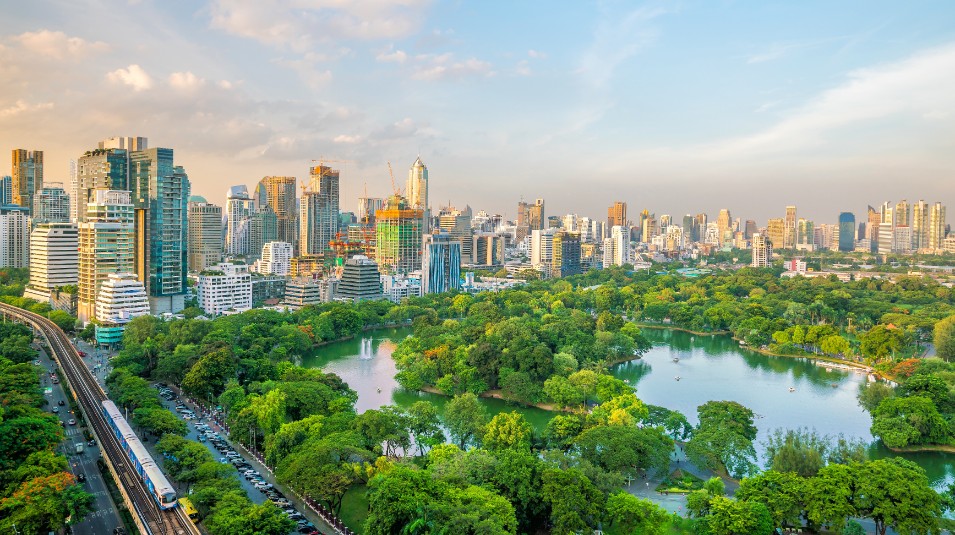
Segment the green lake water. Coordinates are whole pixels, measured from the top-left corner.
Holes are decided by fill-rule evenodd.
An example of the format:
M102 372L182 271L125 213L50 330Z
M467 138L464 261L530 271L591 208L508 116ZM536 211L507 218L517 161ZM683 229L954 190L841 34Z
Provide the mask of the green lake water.
M874 457L893 455L875 441L869 432L870 418L855 401L858 388L866 379L865 375L836 369L829 370L806 359L766 356L742 348L729 336L698 336L674 330L643 329L644 335L655 345L643 358L615 366L611 373L635 386L638 397L650 404L660 405L683 412L692 423L696 423L696 407L710 400L732 400L747 406L757 414L758 444L772 429L808 427L829 435L841 434L870 443L870 454ZM357 338L320 347L302 361L305 367L318 367L338 375L358 393L358 412L390 404L406 407L423 398L433 402L441 409L448 398L440 395L405 391L394 380L396 370L391 354L397 342L412 333L410 328L371 331ZM925 468L934 485L940 488L955 480L955 454L918 453L904 456ZM495 399L482 399L491 414L517 410L539 431L553 414L536 408L517 407Z

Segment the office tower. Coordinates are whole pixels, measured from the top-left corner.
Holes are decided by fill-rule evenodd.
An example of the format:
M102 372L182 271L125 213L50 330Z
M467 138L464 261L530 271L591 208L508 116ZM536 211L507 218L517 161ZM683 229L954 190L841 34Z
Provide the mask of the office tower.
M226 262L217 265L199 275L197 283L197 298L199 306L206 314L215 316L228 312L241 312L252 308L252 286L251 275L246 264L234 264Z
M938 252L942 247L942 243L946 236L946 211L941 202L936 202L931 207L929 219L929 234L927 247Z
M359 223L366 226L374 225L375 213L380 210L383 204L383 199L379 198L365 197L359 197L359 203L357 215Z
M311 278L304 277L299 279L289 280L286 284L285 295L282 302L285 306L294 311L309 305L316 305L323 302L322 295L322 290L320 282Z
M690 242L695 242L699 240L698 236L696 234L696 227L694 219L691 214L687 214L683 216L682 225L684 235L686 240Z
M440 231L437 233L425 235L423 241L422 276L422 293L441 293L447 291L461 289L461 242L445 231Z
M553 240L554 234L558 231L555 229L545 229L541 230L532 230L530 247L531 251L530 260L532 265L536 268L542 269L542 272L547 272L552 259L553 249Z
M254 201L250 198L246 185L231 186L227 193L226 208L226 225L225 246L226 254L230 256L247 256L250 251L249 229L251 217L255 211Z
M632 263L632 259L630 247L630 238L631 228L626 225L622 226L612 226L610 238L612 243L613 257L613 264L620 266Z
M844 252L850 252L855 250L855 240L856 230L854 213L846 212L842 212L839 216L839 233L838 250Z
M438 218L438 228L450 234L452 239L458 241L461 245L461 263L469 264L473 262L473 248L472 237L473 231L471 223L472 215L471 207L467 206L464 210L459 210L452 206L447 206L440 210Z
M607 223L608 227L619 226L623 226L627 224L627 218L626 213L627 205L625 202L617 201L608 208L608 212Z
M912 247L914 251L918 252L919 250L927 248L929 235L929 209L928 205L925 201L920 199L912 207Z
M78 284L78 230L75 224L67 222L49 222L37 224L30 235L29 246L30 280L24 291L24 296L44 303L50 302L50 294L58 288L69 285L74 286Z
M472 236L472 264L484 266L496 266L503 265L505 258L505 241L503 237L490 233L479 233Z
M552 247L551 277L561 277L579 274L582 272L581 261L581 245L580 236L578 232L559 231L553 236Z
M908 254L912 253L912 238L911 227L905 226L896 226L894 230L892 252L903 254Z
M382 291L381 276L377 263L362 255L357 255L345 261L340 280L335 291L336 298L348 299L354 302L369 300L377 300L385 298ZM425 255L429 253L426 246ZM453 245L459 245L455 241Z
M295 245L299 243L298 236L299 229L298 210L296 191L296 177L286 176L266 176L256 185L254 197L257 210L267 205L271 208L276 217L277 229L275 240L292 244L294 249Z
M198 196L191 196L187 205L188 211L188 269L192 272L200 272L221 261L223 248L222 207L208 203L205 198Z
M646 243L650 243L653 237L659 234L658 224L654 214L650 214L648 210L644 210L641 215L641 242Z
M746 220L745 224L744 237L748 240L752 238L752 236L758 232L758 228L756 222L753 220Z
M814 226L813 222L800 217L797 222L797 227L795 241L795 248L798 250L813 251L815 248L815 244L813 228ZM827 244L827 248L829 248L829 244Z
M418 156L410 168L407 181L406 194L409 205L413 209L421 210L424 223L423 229L426 233L429 229L430 221L429 186L428 169Z
M134 273L109 273L101 285L96 299L95 312L95 317L98 323L95 330L97 343L111 345L121 342L125 325L134 318L150 314L149 300L144 286Z
M880 206L879 215L879 222L877 238L877 250L879 254L888 254L892 252L895 245L895 237L894 210L890 202L885 202Z
M781 247L789 249L795 248L798 231L797 227L796 206L786 206L785 227L783 239L783 243ZM774 247L778 249L780 246L774 243Z
M866 237L870 242L871 252L875 253L878 252L879 229L881 218L881 213L870 205L867 208L867 233Z
M130 153L130 184L134 209L134 225L136 229L135 271L146 288L153 314L178 312L185 307L187 265L186 240L188 212L187 203L190 192L190 182L183 168L174 164L172 148L151 148Z
M752 238L752 267L760 268L761 267L770 267L771 265L772 251L773 249L771 241L766 239L761 233L755 233Z
M30 250L30 220L28 208L12 205L5 207L0 207L0 267L24 268L29 266Z
M895 207L893 220L896 227L906 227L910 226L909 224L910 208L907 200L903 199L897 203Z
M77 161L76 171L71 198L71 205L72 209L71 220L79 222L83 221L86 215L86 208L92 197L93 191L98 189L119 190L129 190L129 151L123 147L103 148L105 142L100 142L100 148L85 152ZM142 139L142 144L135 145L145 148L146 141L140 137L136 139ZM121 143L125 147L129 144Z
M379 266L389 273L405 273L420 270L422 265L421 253L423 230L422 210L412 208L403 196L393 195L387 199L382 209L376 212L376 260Z
M329 243L334 239L338 231L339 219L339 184L340 172L325 166L312 166L310 170L310 187L302 194L300 217L300 240L299 255L313 255L324 254L329 247Z
M12 205L12 177L8 175L6 176L0 176L0 206L8 205Z
M732 229L731 225L732 219L729 209L721 209L717 219L717 226L719 233L719 242L721 246L726 242L732 241Z
M23 149L13 149L12 154L12 180L11 184L12 192L12 203L32 210L34 194L43 187L43 151L36 150L30 151Z
M70 199L60 183L50 183L37 191L34 196L33 213L32 219L34 224L49 222L69 222L71 217L70 208Z
M278 241L272 241L264 244L261 250L261 259L257 261L255 271L262 274L288 276L291 268L291 260L293 256L293 249L290 243Z
M266 243L278 240L279 221L271 206L264 205L257 208L249 219L248 229L249 243L249 253L246 257L248 263L252 263L259 258L263 247Z
M673 222L672 216L668 214L664 214L660 216L658 226L661 232L665 232L668 226L672 226Z
M782 245L785 239L785 220L781 218L773 218L768 220L767 227L767 232L763 239L767 239L770 241L774 248L783 248Z
M707 214L703 213L700 213L695 216L694 221L696 241L705 241L706 233L707 232L708 218Z
M79 250L78 307L78 318L85 323L95 318L95 300L101 286L110 273L134 273L134 211L130 192L104 189L97 189L92 192L90 200L86 207L82 222L78 224Z
M544 199L536 199L534 204L519 203L519 220L520 216L521 204L524 204L525 208L525 224L529 229L529 231L536 230L541 230L547 228L545 224L546 220L546 216L544 208ZM521 225L520 220L517 225Z
M148 149L148 139L144 137L123 137L110 137L98 143L98 149L103 150L120 149L128 152L141 151Z

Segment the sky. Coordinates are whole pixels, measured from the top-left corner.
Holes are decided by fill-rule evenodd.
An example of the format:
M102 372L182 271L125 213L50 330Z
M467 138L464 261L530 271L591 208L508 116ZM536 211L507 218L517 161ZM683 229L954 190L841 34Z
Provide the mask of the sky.
M171 147L193 183L193 192L221 205L230 185L253 185L266 174L306 177L314 159L341 170L341 210L356 210L359 195L386 197L393 192L386 162L393 165L398 188L404 188L409 167L419 154L429 168L431 205L436 209L448 203L515 217L519 199L545 198L547 215L571 213L603 219L612 201L626 201L631 219L644 209L674 217L729 208L733 216L765 222L795 203L801 216L831 224L846 209L863 218L866 205L903 199L955 204L955 1L747 1L715 0L647 2L356 0L32 0L28 2L5 0L0 25L0 149L44 149L46 182L69 182L69 162L110 136L146 136L151 146Z

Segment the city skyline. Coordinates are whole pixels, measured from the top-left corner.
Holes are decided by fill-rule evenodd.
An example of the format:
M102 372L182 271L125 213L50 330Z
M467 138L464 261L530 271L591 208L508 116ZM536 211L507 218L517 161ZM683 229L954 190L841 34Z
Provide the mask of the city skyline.
M955 32L947 22L955 7L941 2L920 2L920 9L890 4L709 6L704 3L578 6L547 10L543 4L511 5L505 18L493 4L474 6L405 1L325 7L320 1L293 9L282 3L267 8L218 0L197 8L142 1L112 8L44 2L21 5L0 22L0 52L5 76L0 86L0 147L45 151L45 181L69 183L69 162L110 136L145 136L153 146L176 148L177 162L188 170L196 193L217 204L230 185L245 184L251 191L264 176L295 176L303 182L312 158L342 159L342 210L354 211L367 182L369 196L385 198L391 191L386 161L401 173L419 154L431 171L431 198L516 217L516 200L546 198L549 212L600 216L611 199L627 202L633 214L647 207L658 214L712 213L723 207L763 222L791 203L813 221L835 221L842 210L863 215L866 205L904 198L954 203L950 173L955 164L955 94ZM587 178L587 199L576 193L583 175ZM488 38L487 24L496 26L495 39Z

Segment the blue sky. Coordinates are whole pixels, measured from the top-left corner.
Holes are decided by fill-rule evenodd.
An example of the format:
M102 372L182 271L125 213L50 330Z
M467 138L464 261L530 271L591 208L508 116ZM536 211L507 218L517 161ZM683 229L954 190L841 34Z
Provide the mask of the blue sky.
M517 200L545 197L549 213L603 217L612 200L626 200L633 215L644 208L674 216L729 207L735 216L764 222L793 204L816 222L834 222L841 209L862 214L866 205L888 200L955 202L955 5L951 2L758 2L714 1L659 2L431 2L424 0L304 0L120 1L38 0L7 5L0 23L0 149L37 148L46 150L48 180L68 180L68 161L110 135L145 135L153 146L171 146L193 180L194 192L221 203L230 184L253 184L266 174L306 176L311 158L342 159L342 209L353 209L366 184L370 196L391 193L386 161L393 162L400 187L417 152L429 166L434 207L447 202L514 216Z

